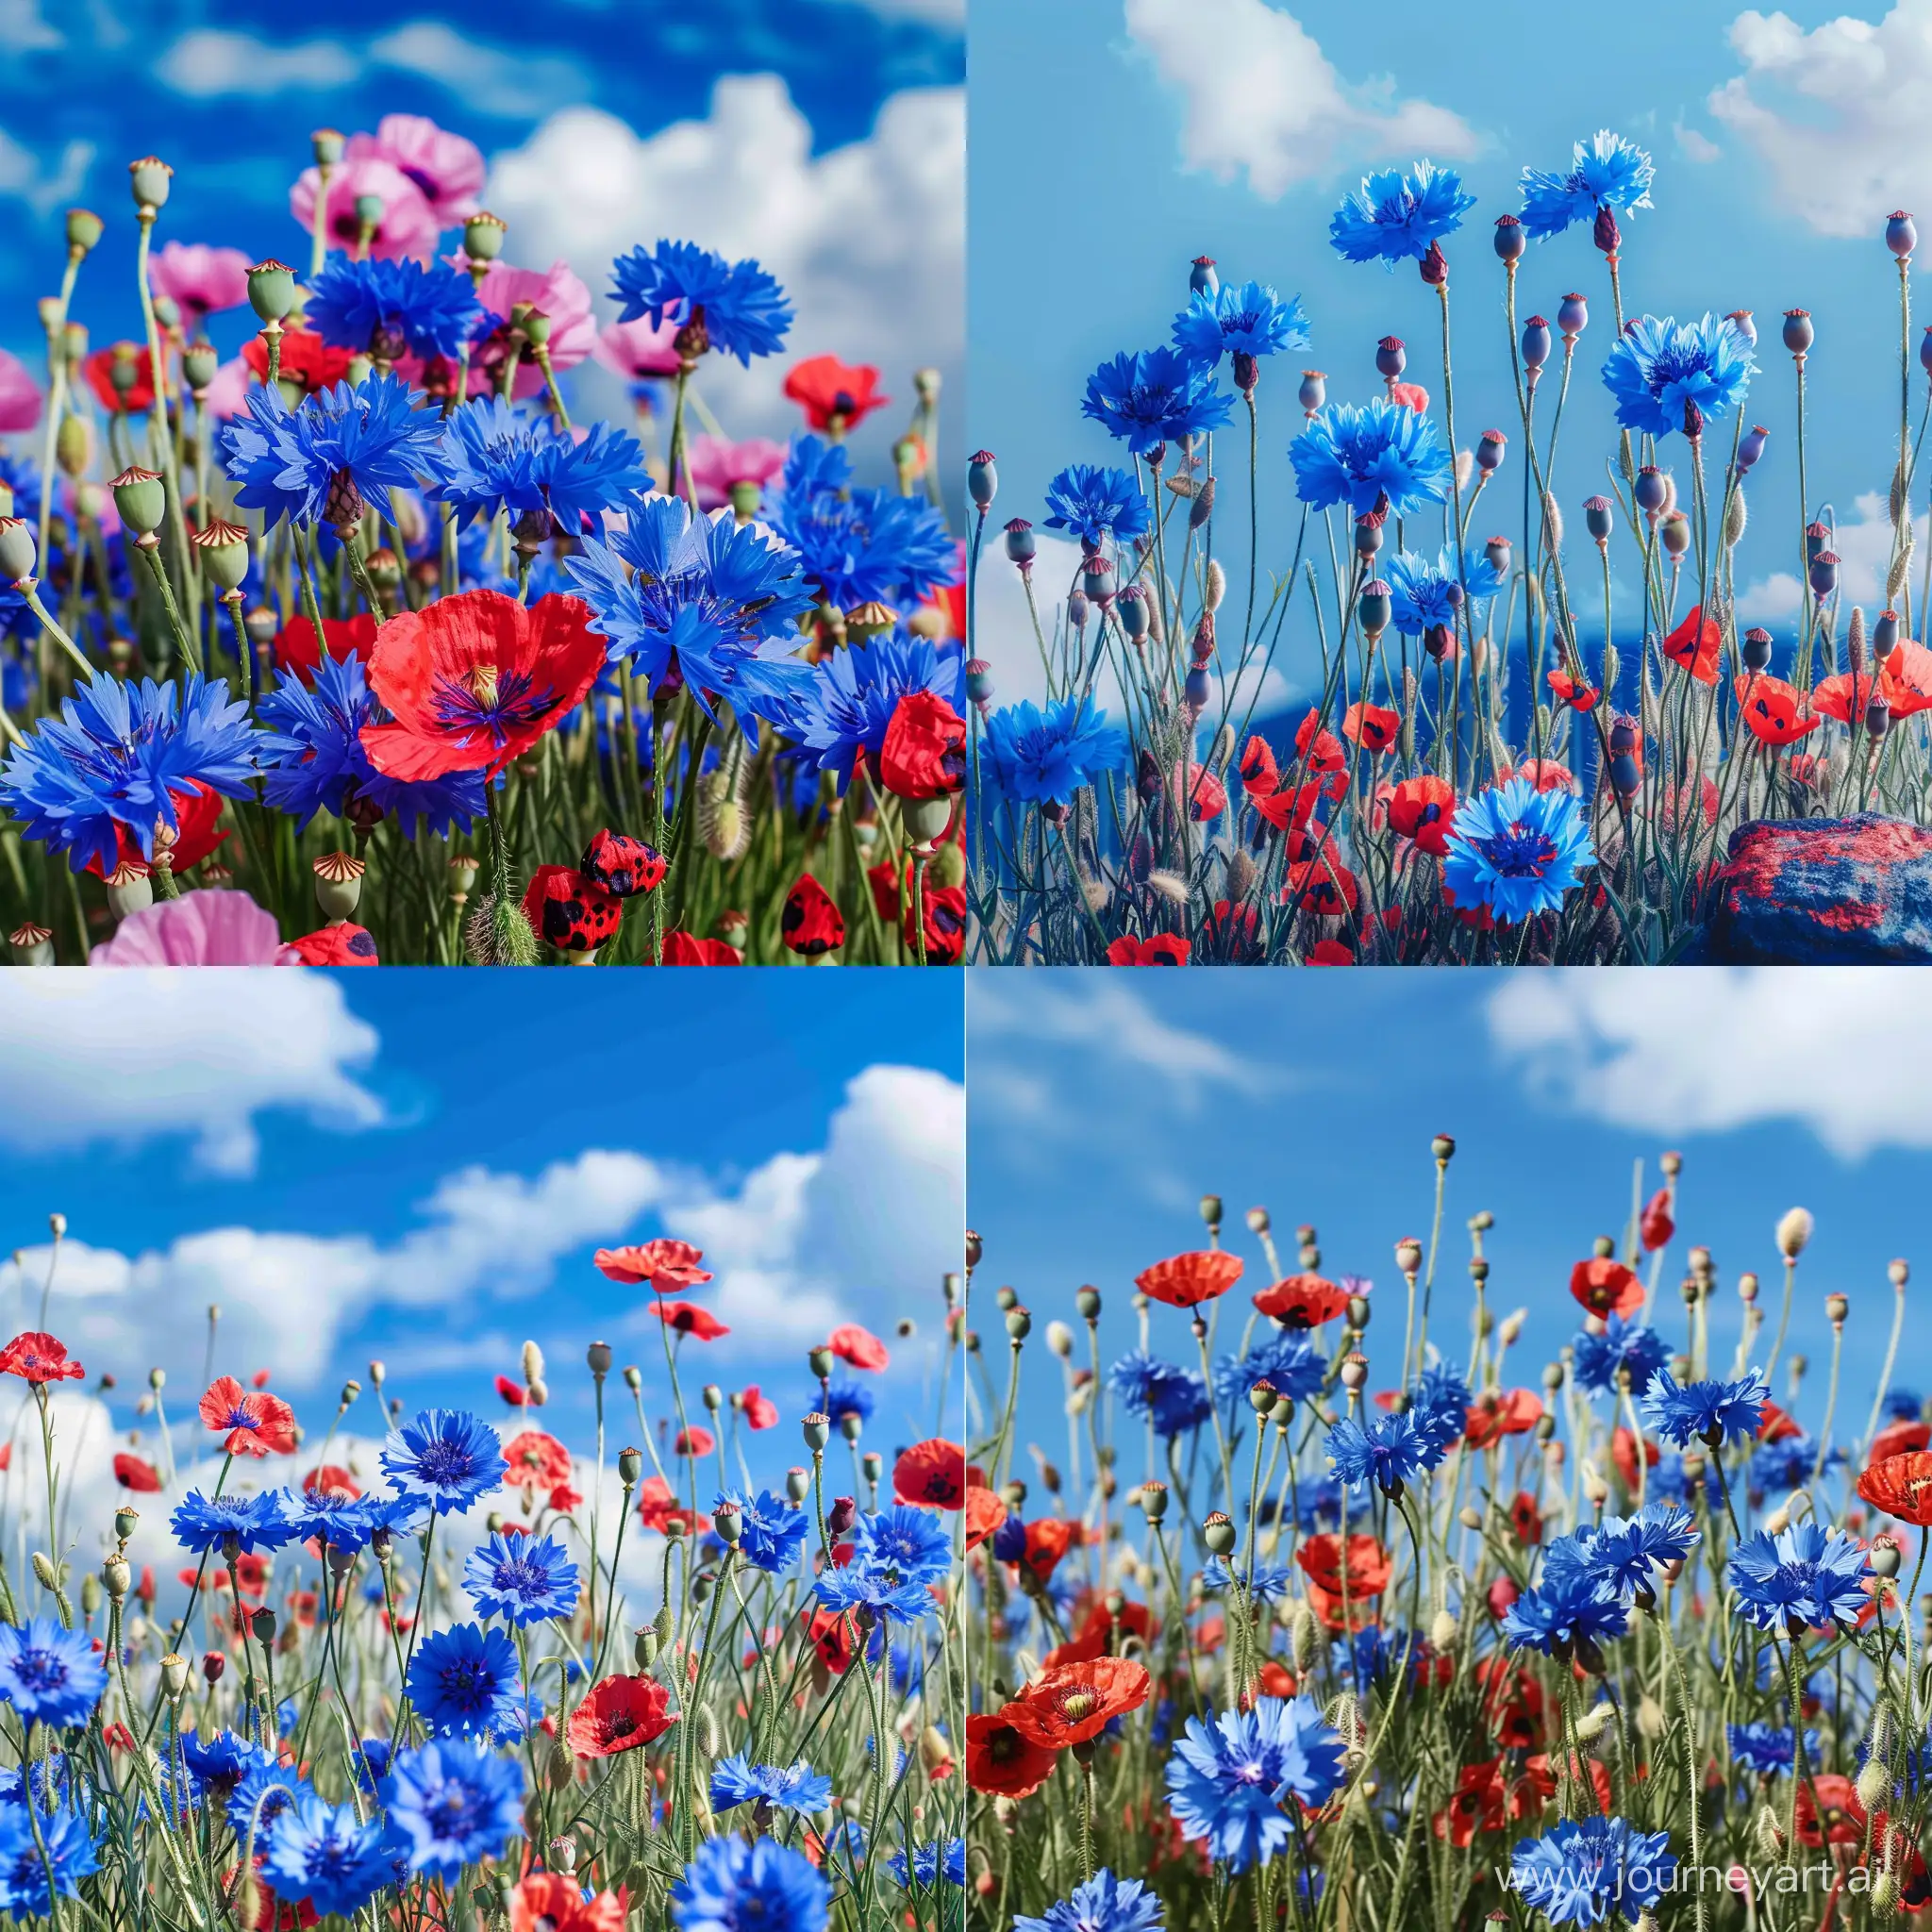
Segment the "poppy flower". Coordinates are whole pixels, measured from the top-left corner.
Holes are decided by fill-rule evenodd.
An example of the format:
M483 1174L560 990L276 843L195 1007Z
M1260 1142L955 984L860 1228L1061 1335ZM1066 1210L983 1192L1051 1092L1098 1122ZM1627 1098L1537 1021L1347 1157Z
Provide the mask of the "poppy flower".
M1755 1438L1761 1442L1774 1442L1802 1436L1804 1432L1801 1424L1774 1402L1768 1399L1763 1401Z
M622 1890L587 1892L576 1877L558 1872L537 1872L524 1878L508 1895L509 1932L623 1932L628 1914L628 1896Z
M1846 724L1862 724L1866 708L1879 687L1881 675L1868 670L1856 672L1847 670L1824 678L1814 687L1809 696L1812 709Z
M965 1496L963 1512L966 1528L965 1547L969 1550L976 1547L993 1534L1007 1519L1009 1512L996 1492L983 1484L969 1484Z
M742 953L724 941L712 938L700 938L681 929L673 929L664 934L661 947L662 964L666 966L735 966L743 964Z
M1823 720L1810 713L1806 700L1795 687L1785 681L1760 674L1739 675L1733 682L1744 724L1759 741L1774 747L1793 743L1818 728Z
M622 901L586 874L571 867L550 864L538 867L525 891L522 904L525 917L536 934L562 953L591 955L615 936L622 923Z
M662 1476L654 1474L644 1479L638 1491L638 1513L644 1527L661 1534L666 1532L674 1523L682 1525L686 1523L689 1511Z
M802 958L819 958L841 947L845 936L844 919L838 906L810 872L802 874L787 895L781 918L782 940L788 949Z
M1475 1449L1487 1448L1508 1436L1524 1434L1534 1428L1543 1412L1541 1398L1531 1390L1518 1389L1506 1391L1486 1391L1466 1408L1464 1441Z
M163 1487L161 1474L156 1467L138 1456L126 1453L117 1453L112 1459L113 1472L119 1487L137 1493L158 1493Z
M169 788L168 796L175 816L177 830L172 852L173 870L178 876L212 854L230 836L226 829L216 829L225 803L222 795L201 781L192 779ZM113 826L115 841L115 869L136 861L145 867L149 862L128 826L117 820ZM100 853L93 855L83 870L99 879L107 876Z
M363 1492L347 1470L339 1465L322 1464L306 1473L302 1479L301 1488L305 1493L339 1494L353 1499Z
M1546 675L1546 681L1554 695L1561 702L1579 713L1586 714L1594 708L1601 697L1600 690L1575 682L1570 674L1560 669L1552 669Z
M1707 619L1700 605L1693 608L1664 640L1661 648L1663 655L1685 670L1699 682L1711 686L1716 685L1722 643L1722 629L1714 620Z
M297 329L282 330L277 366L278 379L299 385L309 395L346 381L355 352L325 343L318 332ZM242 349L242 359L258 378L267 381L267 345L258 334L250 337Z
M843 1324L833 1329L825 1345L835 1357L856 1368L868 1371L883 1371L889 1366L890 1356L885 1344L859 1324Z
M928 964L945 966L956 965L963 955L965 932L965 894L963 887L935 888L928 882L923 890L922 908L924 915L925 957ZM912 908L908 903L904 917L902 937L908 953L916 950Z
M1251 794L1251 801L1257 815L1275 829L1299 831L1310 823L1316 807L1324 796L1338 797L1346 781L1338 776L1331 779L1304 778L1271 794ZM1300 857L1299 851L1291 851L1291 857Z
M960 1509L966 1503L968 1489L965 1451L960 1444L941 1439L927 1439L900 1451L893 1465L893 1494L896 1501L916 1506L948 1510Z
M1033 1741L1000 1715L973 1714L967 1717L966 1780L969 1789L991 1795L1018 1799L1033 1795L1051 1774L1058 1759L1058 1751Z
M287 1401L271 1393L244 1391L240 1382L230 1375L217 1378L199 1400L198 1412L208 1429L225 1433L224 1450L226 1455L263 1457L270 1454L292 1454L296 1446L294 1412Z
M1646 1204L1640 1218L1640 1238L1646 1252L1655 1252L1668 1245L1675 1231L1675 1224L1672 1210L1674 1204L1672 1191L1667 1187L1657 1191Z
M375 942L367 929L349 921L325 926L290 942L289 951L299 963L313 967L374 967L380 964Z
M1538 791L1562 791L1574 792L1575 777L1566 765L1549 758L1526 758L1509 774L1529 784Z
M689 1242L661 1237L642 1244L614 1249L599 1249L593 1256L593 1265L608 1278L627 1284L648 1283L658 1292L700 1287L713 1279L711 1273L699 1265L704 1259L702 1251Z
M527 1391L525 1386L507 1375L498 1373L494 1379L495 1391L503 1400L512 1407L524 1407L527 1401Z
M1400 714L1393 709L1357 701L1347 708L1342 725L1342 735L1374 755L1386 752L1394 744L1400 729Z
M678 1431L674 1441L674 1451L678 1456L697 1458L710 1455L716 1449L716 1439L710 1431L699 1425L691 1425Z
M1359 903L1359 891L1354 873L1325 853L1291 866L1279 895L1282 903L1319 916L1346 916L1354 913Z
M758 1385L749 1385L740 1393L739 1406L748 1427L754 1431L760 1431L775 1426L780 1417L775 1404L763 1395Z
M606 641L590 629L591 610L579 598L552 593L527 608L498 591L479 589L444 597L417 611L399 612L382 626L368 667L368 682L393 722L363 724L360 740L377 772L399 780L423 781L475 770L491 778L554 727L585 698L606 660Z
M818 432L857 426L869 413L890 402L891 398L877 391L879 371L872 365L846 365L829 354L813 357L795 365L784 378L783 394L803 408L811 429Z
M1316 1585L1337 1598L1345 1593L1351 1600L1372 1598L1387 1591L1392 1573L1392 1559L1374 1536L1351 1534L1345 1540L1333 1533L1306 1538L1295 1550L1295 1560Z
M1296 752L1305 771L1320 774L1344 774L1347 768L1347 758L1340 740L1323 727L1319 711L1311 708L1297 728L1295 739Z
M1237 906L1224 899L1216 901L1210 913L1205 918L1196 938L1193 957L1196 961L1216 961L1224 963L1252 963L1261 957L1259 916L1256 908L1245 904Z
M615 1675L600 1681L573 1713L566 1730L572 1750L580 1757L604 1757L644 1745L668 1731L676 1719L669 1710L669 1692L656 1678L643 1675Z
M1067 1551L1078 1542L1081 1531L1078 1524L1061 1517L1046 1517L1025 1524L1024 1548L1015 1560L1040 1586L1048 1583Z
M944 696L924 690L908 692L897 701L883 737L877 761L879 778L886 791L901 798L925 800L947 796L961 791L965 780L966 727L963 720Z
M1857 1795L1855 1783L1850 1777L1838 1774L1818 1774L1801 1780L1796 1793L1796 1822L1798 1837L1805 1845L1815 1848L1826 1843L1853 1844L1864 1841L1868 1817Z
M139 415L150 409L154 401L152 365L145 345L124 341L97 350L86 358L82 368L89 383L104 409ZM114 378L117 371L127 380L125 387L117 387Z
M1893 1457L1932 1447L1932 1426L1921 1419L1911 1418L1890 1424L1873 1439L1868 1454L1868 1462L1874 1465Z
M1901 639L1885 659L1880 677L1880 690L1894 719L1906 717L1932 708L1932 651L1909 639Z
M1237 771L1248 793L1273 793L1279 785L1279 774L1274 751L1265 739L1256 735L1250 737L1242 752Z
M1857 1493L1866 1501L1898 1520L1923 1527L1932 1526L1932 1454L1919 1448L1876 1460L1858 1477Z
M1540 1545L1542 1536L1542 1517L1536 1497L1527 1491L1519 1491L1512 1499L1509 1510L1511 1527L1518 1542L1525 1548Z
M842 1675L850 1666L854 1653L851 1612L822 1609L812 1610L808 1626L807 1635L820 1659L833 1674Z
M1447 837L1455 815L1456 792L1448 781L1432 775L1407 779L1395 786L1387 807L1388 824L1399 837L1410 840L1421 850L1440 858L1447 855Z
M1182 966L1189 963L1189 949L1185 938L1173 934L1158 934L1144 941L1124 935L1109 943L1107 956L1108 963L1116 966Z
M658 1316L663 1324L680 1335L689 1335L701 1341L709 1341L730 1334L730 1328L697 1305L680 1300L654 1301L647 1305L644 1312Z
M1243 1274L1241 1258L1222 1250L1191 1251L1163 1259L1140 1273L1134 1279L1141 1292L1170 1307L1189 1308L1224 1294Z
M1057 1749L1096 1737L1109 1723L1146 1704L1152 1684L1145 1667L1131 1660L1105 1657L1045 1671L997 1714L1030 1741L1044 1748Z
M323 619L323 645L318 649L313 625L307 617L293 617L277 631L272 645L275 666L282 675L295 677L306 686L311 686L319 670L323 650L334 661L344 662L353 658L366 666L374 650L377 630L375 620L369 612L359 612L345 620Z
M1313 1273L1305 1272L1284 1278L1252 1296L1253 1304L1258 1311L1291 1328L1313 1329L1345 1312L1353 1291Z
M578 871L619 900L653 891L663 879L668 870L667 861L657 850L644 841L605 828L595 833L585 850Z
M1068 1641L1052 1648L1041 1660L1045 1669L1091 1661L1118 1653L1118 1640L1135 1637L1146 1649L1156 1632L1147 1606L1137 1602L1122 1603L1117 1620L1108 1610L1104 1601L1091 1601L1081 1623Z
M1356 955L1344 941L1335 939L1324 939L1314 943L1303 959L1306 965L1318 967L1349 966L1357 963Z
M1422 385L1400 382L1391 382L1388 391L1390 401L1397 406L1407 408L1419 414L1425 414L1429 405L1429 391Z
M1641 1280L1630 1268L1611 1257L1599 1257L1574 1264L1569 1287L1574 1300L1592 1313L1603 1317L1613 1313L1627 1318L1642 1307L1646 1295Z
M1170 774L1168 797L1184 798L1187 816L1193 823L1207 823L1217 817L1226 808L1225 789L1208 769L1190 761L1184 773L1180 764L1175 765Z
M540 1488L548 1491L567 1481L571 1472L571 1457L565 1446L542 1430L526 1429L518 1433L503 1445L504 1483L528 1493Z
M26 1331L16 1337L0 1353L0 1374L15 1374L36 1387L67 1379L80 1379L86 1372L80 1362L69 1358L64 1344L44 1331Z

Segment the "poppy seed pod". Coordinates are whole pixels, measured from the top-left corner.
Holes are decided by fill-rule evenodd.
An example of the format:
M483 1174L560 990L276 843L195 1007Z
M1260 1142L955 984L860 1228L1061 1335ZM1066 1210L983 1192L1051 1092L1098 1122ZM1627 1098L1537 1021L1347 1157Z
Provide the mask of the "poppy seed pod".
M1482 432L1475 453L1476 466L1487 474L1492 474L1502 466L1507 450L1507 438L1502 431L1491 428Z
M295 306L297 292L293 270L271 258L251 266L247 273L248 300L258 318L264 323L281 323Z
M1208 1514L1202 1526L1202 1541L1213 1556L1225 1556L1233 1549L1238 1539L1238 1533L1232 1521L1225 1512L1216 1511Z
M1519 217L1507 214L1497 218L1492 238L1492 243L1497 258L1507 262L1513 262L1521 258L1526 247L1526 233Z
M1084 560L1082 575L1082 589L1087 597L1105 610L1112 601L1114 592L1112 564L1103 556L1092 556Z
M1656 465L1644 465L1640 469L1633 487L1634 498L1639 508L1648 514L1655 515L1664 508L1669 499L1669 486L1663 474Z
M1186 704L1197 713L1205 709L1211 695L1211 679L1209 672L1204 667L1194 666L1187 675L1184 682L1184 696Z
M131 192L138 208L146 211L155 210L165 205L169 197L173 167L158 158L149 155L128 164Z
M1211 297L1218 294L1220 287L1215 258L1202 255L1191 259L1189 282L1191 292L1204 293Z
M1069 596L1067 606L1067 620L1076 633L1083 633L1088 624L1091 607L1085 593L1076 588Z
M158 474L132 467L113 478L110 485L117 511L124 525L141 535L149 534L158 529L166 516L166 489Z
M1119 593L1115 606L1116 615L1124 625L1131 641L1140 642L1148 636L1149 604L1146 591L1139 584L1128 584Z
M1775 1237L1778 1249L1787 1260L1794 1260L1808 1242L1815 1225L1813 1218L1809 1211L1802 1208L1793 1208L1781 1218L1776 1226Z
M1615 258L1621 246L1621 234L1613 210L1607 203L1599 204L1593 224L1592 238L1595 246L1607 257Z
M1807 577L1813 593L1821 599L1830 594L1837 586L1840 559L1836 553L1824 549L1811 558L1807 571Z
M1141 1485L1137 1500L1146 1519L1151 1523L1158 1523L1163 1519L1168 1506L1168 1489L1164 1483L1155 1480L1147 1480Z
M1023 1307L1015 1307L1008 1311L1005 1320L1006 1330L1016 1348L1023 1342L1030 1332L1031 1324L1030 1313Z
M1211 1233L1218 1233L1224 1219L1224 1205L1221 1196L1207 1194L1200 1198L1199 1211L1202 1221Z
M1621 799L1627 800L1635 795L1641 784L1641 773L1634 757L1628 752L1612 757L1609 769L1609 779L1613 790Z
M815 1451L822 1451L828 1443L831 1427L829 1417L813 1411L801 1418L801 1431L808 1447Z
M1881 663L1890 656L1896 645L1898 637L1899 615L1896 611L1889 608L1880 612L1874 624L1872 641L1874 658Z
M1904 210L1895 210L1888 217L1884 239L1888 249L1903 261L1909 258L1916 246L1916 230L1911 215Z
M1809 351L1815 340L1815 333L1809 312L1800 308L1784 312L1781 333L1781 339L1786 349L1795 356L1802 357Z
M1304 370L1298 391L1298 400L1307 414L1313 416L1326 405L1325 372L1315 370Z
M1599 542L1607 541L1613 527L1612 507L1607 499L1599 494L1586 499L1582 507L1585 512L1587 532Z
M986 660L975 658L967 661L965 668L966 691L970 702L982 708L991 702L995 691L991 665Z
M1586 329L1588 323L1588 304L1585 295L1572 291L1560 299L1557 313L1557 325L1567 343L1572 341Z
M1747 671L1761 673L1769 666L1773 654L1774 641L1768 630L1756 626L1746 630L1741 641L1740 655Z
M1510 567L1513 554L1512 542L1507 536L1498 535L1487 540L1484 550L1485 558L1493 570L1500 575L1507 575Z
M1658 534L1666 553L1674 558L1681 558L1689 552L1691 540L1691 530L1689 518L1682 510L1674 510L1659 520Z
M1546 318L1535 314L1527 320L1521 331L1521 354L1524 363L1534 375L1547 361L1552 343L1550 325Z
M968 489L972 501L983 513L991 504L996 494L997 481L995 459L992 453L982 449L969 458Z
M208 577L225 591L238 591L248 572L250 558L247 529L215 516L205 527L193 529L190 539Z
M1391 335L1378 340L1374 360L1377 372L1387 380L1393 381L1402 375L1406 367L1406 348L1402 339Z
M1374 557L1382 546L1384 519L1371 511L1357 517L1355 525L1354 541L1357 556L1366 558Z
M10 583L31 578L34 573L37 553L35 533L32 525L15 516L0 517L0 577Z
M1032 525L1026 519L1013 518L1005 526L1005 549L1009 560L1023 568L1029 566L1037 555L1037 541Z
M1741 308L1727 312L1725 319L1730 322L1736 333L1743 339L1747 345L1755 347L1757 341L1753 310Z
M1875 741L1885 736L1890 725L1890 711L1887 701L1881 696L1874 696L1867 705L1864 715L1865 729L1869 738Z
M1754 425L1740 440L1738 452L1736 468L1740 476L1748 473L1761 457L1770 434L1764 425Z
M1364 632L1371 640L1379 638L1389 624L1391 612L1391 592L1390 585L1380 578L1374 578L1363 587L1357 601L1357 613Z

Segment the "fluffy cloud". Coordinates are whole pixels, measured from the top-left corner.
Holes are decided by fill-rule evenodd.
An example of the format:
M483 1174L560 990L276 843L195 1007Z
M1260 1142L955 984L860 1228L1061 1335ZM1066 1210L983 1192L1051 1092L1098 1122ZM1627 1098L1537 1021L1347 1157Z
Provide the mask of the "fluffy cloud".
M97 150L92 142L77 140L65 142L58 158L50 168L41 158L0 128L0 196L20 199L39 217L76 198Z
M294 1109L325 1125L353 1129L379 1124L382 1107L356 1075L375 1056L375 1030L350 1012L339 985L323 974L292 973L120 974L110 1001L98 976L68 973L16 973L0 977L0 1149L56 1153L176 1134L192 1137L199 1163L218 1174L243 1178L254 1172L258 1152L255 1117L273 1108Z
M1844 609L1857 603L1870 612L1885 606L1885 577L1891 560L1893 533L1888 500L1883 492L1872 491L1856 498L1854 520L1836 525L1832 547L1840 559L1840 580ZM1738 599L1738 616L1741 622L1767 624L1794 617L1800 608L1799 583L1795 572L1780 571L1753 581ZM1923 514L1914 519L1915 544L1923 547L1928 537L1928 519Z
M1150 57L1162 79L1184 96L1182 148L1185 164L1228 182L1245 174L1253 192L1275 200L1291 187L1359 159L1421 152L1446 159L1474 153L1479 138L1458 115L1424 101L1396 99L1392 78L1360 85L1346 84L1296 18L1260 0L1126 0L1125 20L1131 37Z
M1491 1039L1544 1099L1618 1125L1675 1135L1729 1130L1760 1122L1799 1121L1837 1154L1853 1159L1879 1146L1932 1147L1932 1120L1923 1099L1932 1074L1932 1012L1898 997L1889 979L1852 969L1807 968L1626 974L1509 974L1486 1008ZM1883 1036L1884 1051L1846 1053L1843 1042Z
M156 75L165 86L191 97L205 98L234 94L268 95L295 91L319 92L348 86L359 77L364 64L358 55L340 41L319 40L276 46L247 33L205 27L186 33L171 44L155 65Z
M764 359L747 373L722 357L707 362L703 386L735 433L796 425L796 410L778 397L783 369L796 357L826 352L880 365L895 398L910 407L909 372L928 363L957 377L963 355L964 97L962 89L906 90L887 99L868 139L814 157L811 127L777 75L721 78L707 120L680 122L645 138L607 111L581 105L554 113L523 146L495 156L485 198L510 225L510 252L526 262L563 257L602 298L615 256L665 236L693 239L730 257L755 256L785 284L798 314L784 357Z
M1932 157L1924 100L1932 82L1932 5L1926 0L1901 0L1878 22L1842 14L1807 32L1785 12L1741 12L1731 24L1730 42L1745 69L1709 95L1709 111L1748 142L1769 172L1782 205L1820 233L1846 236L1870 235L1891 208L1912 206Z

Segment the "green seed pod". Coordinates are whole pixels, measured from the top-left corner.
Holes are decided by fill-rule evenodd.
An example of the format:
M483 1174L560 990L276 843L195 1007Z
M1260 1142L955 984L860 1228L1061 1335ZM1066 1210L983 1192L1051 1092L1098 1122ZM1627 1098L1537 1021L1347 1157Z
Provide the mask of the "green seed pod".
M293 270L270 257L252 266L247 274L248 300L258 318L264 323L281 323L295 307L297 292Z
M129 169L131 192L138 208L146 210L158 209L168 202L173 169L170 165L151 156L130 162Z
M110 485L117 511L124 525L138 534L149 534L158 530L166 517L166 489L160 477L155 473L132 466L113 478Z
M99 242L105 225L101 218L86 208L75 208L67 211L65 221L65 238L72 258L78 259L85 257Z

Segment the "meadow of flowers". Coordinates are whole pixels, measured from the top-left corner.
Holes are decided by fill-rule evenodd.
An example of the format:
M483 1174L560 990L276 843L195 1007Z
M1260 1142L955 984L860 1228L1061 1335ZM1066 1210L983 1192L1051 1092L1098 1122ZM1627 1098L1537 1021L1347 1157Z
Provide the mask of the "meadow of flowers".
M1840 1929L1898 1922L1932 1904L1924 1854L1931 1598L1916 1604L1932 1518L1932 1431L1921 1395L1893 1378L1924 1364L1901 1347L1909 1272L1824 1300L1832 1355L1822 1368L1787 1348L1813 1220L1796 1208L1767 1232L1762 1273L1740 1274L1737 1347L1714 1344L1721 1290L1709 1250L1678 1244L1680 1158L1615 1236L1578 1240L1574 1338L1544 1364L1519 1360L1524 1315L1492 1306L1485 1211L1468 1218L1466 1243L1443 1230L1454 1141L1434 1140L1435 1219L1425 1237L1395 1240L1391 1281L1326 1274L1313 1226L1285 1262L1266 1210L1249 1209L1241 1253L1224 1242L1222 1202L1203 1200L1208 1246L1153 1262L1133 1284L1139 1345L1108 1361L1098 1333L1108 1289L1028 1298L1000 1288L1001 1330L970 1338L968 1890L978 1924L1030 1932L1584 1925ZM1845 1325L1858 1320L1888 1343L1875 1387L1840 1384ZM1063 1404L1065 1443L1026 1439Z
M1035 511L989 531L995 487L991 458L980 468L973 557L995 542L1024 578L1032 623L1012 635L971 629L974 958L1008 963L1669 962L1698 945L1734 835L1754 823L1875 813L1927 824L1928 586L1908 513L1932 391L1913 402L1917 363L1932 371L1932 332L1912 343L1909 214L1890 217L1872 292L1898 304L1896 441L1884 461L1891 528L1882 611L1848 606L1831 522L1804 457L1811 318L1792 308L1765 341L1748 310L1683 319L1642 312L1623 228L1650 206L1652 158L1607 131L1577 144L1568 169L1523 172L1520 208L1497 216L1485 263L1463 229L1475 202L1454 171L1428 164L1370 176L1332 217L1327 240L1344 260L1420 269L1428 339L1344 345L1349 388L1332 399L1324 371L1281 374L1281 358L1309 346L1301 302L1199 258L1169 344L1108 359L1089 379L1081 410L1121 444L1121 466L1072 463L1046 489L1043 525L1081 544L1071 581L1035 582ZM1780 633L1739 622L1736 555L1751 514L1788 519L1800 608ZM1616 442L1595 455L1604 481L1579 505L1554 491L1565 408L1574 383L1602 382L1615 408ZM1452 279L1462 326L1506 332L1514 387L1473 399L1455 383ZM1793 440L1798 503L1764 503L1748 481L1772 435ZM1255 703L1271 671L1313 695L1280 729L1256 730ZM1257 489L1285 455L1299 511L1264 537ZM1038 659L1046 701L996 704L998 678ZM1230 515L1240 525L1232 576L1215 541Z
M58 1220L53 1272L30 1284L40 1321L0 1349L0 1388L18 1391L0 1466L0 1918L66 1932L262 1932L308 1926L505 1932L786 1932L957 1926L964 1895L956 1740L964 1707L955 1590L966 1470L944 1397L957 1370L956 1284L946 1283L943 1374L909 1394L886 1341L848 1324L809 1354L807 1412L787 1415L756 1385L729 1391L701 1377L729 1356L728 1330L705 1307L703 1255L675 1240L598 1253L614 1301L647 1296L649 1354L620 1369L604 1341L587 1347L595 1442L574 1451L542 1426L548 1371L534 1343L490 1400L499 1421L460 1408L413 1408L378 1362L307 1424L261 1375L210 1374L185 1412L157 1369L136 1407L46 1328L62 1307ZM933 1437L875 1451L866 1424L884 1399L899 1413L932 1406ZM222 1334L210 1309L207 1357L219 1366ZM104 1462L112 1431L111 1481L76 1480ZM388 1433L356 1433L371 1407Z
M475 144L417 116L388 116L372 134L321 133L290 197L302 269L166 233L171 167L150 156L129 166L142 339L91 346L85 317L104 218L71 209L59 288L42 302L46 376L0 354L0 927L20 963L954 963L963 949L963 655L954 612L959 563L937 483L938 373L920 370L884 487L859 483L850 438L889 404L876 370L814 355L785 376L806 425L789 443L728 438L701 393L708 361L779 356L794 313L772 275L683 240L641 241L609 267L616 319L599 327L591 291L566 265L515 267L516 237L480 204L486 164ZM628 386L631 421L574 423L559 379L592 359ZM241 309L260 325L230 361L206 335L208 317Z

